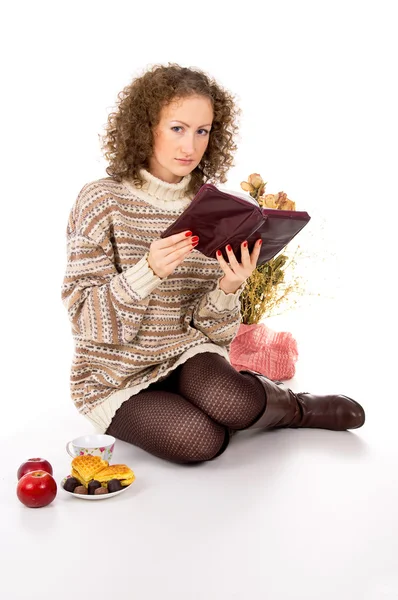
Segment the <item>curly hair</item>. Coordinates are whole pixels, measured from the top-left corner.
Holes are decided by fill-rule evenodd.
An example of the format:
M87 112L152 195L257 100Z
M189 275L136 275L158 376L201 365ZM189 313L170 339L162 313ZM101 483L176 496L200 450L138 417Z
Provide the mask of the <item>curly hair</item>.
M209 182L215 183L227 181L226 174L233 164L233 155L237 148L235 141L238 130L237 118L241 111L236 105L234 96L223 88L213 79L197 68L185 68L173 63L167 65L155 65L139 77L135 79L118 94L117 111L109 114L105 135L101 136L102 142L101 148L109 165L106 169L107 174L119 182L124 178L132 179L139 188L144 183L140 174L140 168L149 169L149 160L153 152L153 130L159 122L161 109L175 99L181 99L194 95L199 95L210 99L213 108L214 118L210 132L208 145L200 163L192 172L188 192L195 194L204 183Z

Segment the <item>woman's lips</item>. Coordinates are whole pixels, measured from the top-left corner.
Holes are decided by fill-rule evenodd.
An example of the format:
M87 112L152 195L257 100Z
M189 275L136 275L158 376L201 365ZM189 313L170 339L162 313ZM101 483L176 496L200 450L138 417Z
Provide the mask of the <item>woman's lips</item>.
M175 159L179 162L181 162L183 164L189 164L193 162L193 160L177 159L179 158Z

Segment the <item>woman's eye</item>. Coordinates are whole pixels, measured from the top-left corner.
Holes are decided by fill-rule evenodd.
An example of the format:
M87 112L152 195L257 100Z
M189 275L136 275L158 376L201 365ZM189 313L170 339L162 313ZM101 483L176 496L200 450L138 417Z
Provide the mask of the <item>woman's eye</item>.
M201 129L197 131L199 132L201 136L205 136L209 134L209 130L203 129ZM170 129L173 131L174 131L178 133L181 131L178 131L183 129L183 127L179 126L174 126Z

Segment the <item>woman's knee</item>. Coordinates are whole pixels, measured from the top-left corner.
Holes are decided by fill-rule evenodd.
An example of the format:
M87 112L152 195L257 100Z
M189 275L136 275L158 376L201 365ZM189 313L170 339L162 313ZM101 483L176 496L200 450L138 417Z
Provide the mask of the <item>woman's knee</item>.
M221 454L228 445L229 438L228 431L223 425L216 422L184 398L173 393L160 391L154 392L144 391L127 401L119 408L107 430L112 436L132 444L158 457L177 463L192 463L212 460Z
M194 371L200 362L211 358L207 355L198 355L187 361L186 367L179 381L179 393L204 412L216 422L231 429L244 429L248 427L262 414L265 404L265 394L261 383L253 378L237 371L222 356L214 355L213 362L208 369L206 378L200 371Z
M215 459L223 453L227 447L229 442L229 433L228 428L213 422L209 419L210 424L204 427L202 423L199 427L194 425L191 429L188 434L178 440L178 449L176 453L182 460L180 462L192 463L209 461Z

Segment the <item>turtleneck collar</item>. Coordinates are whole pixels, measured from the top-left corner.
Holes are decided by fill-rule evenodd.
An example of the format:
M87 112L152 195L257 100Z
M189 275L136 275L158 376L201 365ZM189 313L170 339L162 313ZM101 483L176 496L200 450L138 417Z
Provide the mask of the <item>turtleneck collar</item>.
M180 200L187 197L188 186L192 176L189 174L181 179L180 183L168 183L156 177L146 170L141 168L140 174L144 181L143 185L141 189L149 195L159 200L166 202L171 202Z

